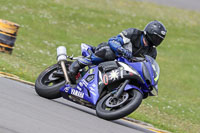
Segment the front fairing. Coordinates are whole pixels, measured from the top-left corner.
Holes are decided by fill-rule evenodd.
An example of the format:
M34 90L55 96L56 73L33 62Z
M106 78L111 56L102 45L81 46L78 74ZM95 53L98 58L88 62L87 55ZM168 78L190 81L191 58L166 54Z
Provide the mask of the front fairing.
M127 64L138 72L141 76L144 81L144 79L142 71L142 64L143 66L142 62L131 62L127 60L127 59L123 57L119 57L117 60L120 62L123 62Z
M158 94L158 85L156 83L155 87L154 85L150 93L150 96L157 96Z
M159 66L155 59L154 59L151 57L146 55L145 58L147 60L146 65L149 71L151 79L151 84L152 86L156 86L158 83L159 78L160 70Z
M75 87L70 86L67 84L63 87L60 90L62 95L68 99L70 100L72 99L68 98L68 95L72 95L82 99L89 102L94 105L96 105L97 102L99 97L98 83L99 81L98 68L99 67L95 66L91 68L87 71L87 72Z
M147 55L145 55L145 59L144 61L136 62L131 62L126 59L122 57L118 58L118 61L123 62L127 64L137 71L141 76L144 81L145 84L140 84L142 89L143 89L143 92L148 93L148 92L152 92L152 96L153 95L157 94L154 92L158 92L158 88L157 86L159 78L160 70L159 66L155 60L151 57Z
M147 68L150 76L150 81L149 79L150 84L150 88L151 90L150 95L153 96L157 95L158 93L158 82L159 78L160 70L158 63L151 57L146 55L145 58L147 60L146 65Z
M143 68L142 70L144 63L145 62L131 62L125 58L124 57L120 57L117 59L119 62L123 62L130 66L131 68L137 71L140 75L143 81L144 82L138 82L139 85L144 93L148 93L149 91L149 85L146 83L145 78L143 74Z

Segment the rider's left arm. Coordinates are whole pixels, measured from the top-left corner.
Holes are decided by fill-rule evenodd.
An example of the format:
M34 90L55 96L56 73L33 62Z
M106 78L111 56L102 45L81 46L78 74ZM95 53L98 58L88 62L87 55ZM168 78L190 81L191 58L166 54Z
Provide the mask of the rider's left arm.
M123 48L122 45L123 47L124 43L123 39L121 35L118 35L118 36L110 38L108 42L109 45L112 50L114 51L117 56L121 55L125 57L126 58L132 58L132 52L128 50Z

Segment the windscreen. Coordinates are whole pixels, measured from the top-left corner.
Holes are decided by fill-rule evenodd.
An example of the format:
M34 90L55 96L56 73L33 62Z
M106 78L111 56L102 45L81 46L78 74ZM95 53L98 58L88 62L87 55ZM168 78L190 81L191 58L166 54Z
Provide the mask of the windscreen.
M154 80L157 85L157 83L159 78L160 70L159 66L155 59L154 59L151 57L147 55L146 54L145 58L150 61L151 64L153 69L154 76Z

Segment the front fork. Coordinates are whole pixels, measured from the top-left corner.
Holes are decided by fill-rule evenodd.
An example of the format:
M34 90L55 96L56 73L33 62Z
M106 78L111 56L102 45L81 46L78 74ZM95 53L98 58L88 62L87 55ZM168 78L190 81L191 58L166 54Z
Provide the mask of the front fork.
M124 82L114 95L115 96L113 97L118 99L123 93L124 89L129 82L129 80L125 80Z
M70 82L67 72L66 66L65 65L65 61L60 61L62 70L63 70L64 75L66 83L67 84L71 83Z
M125 91L132 90L130 89L135 89L139 91L140 93L144 95L143 91L139 88L136 86L129 84L130 80L128 79L126 80L125 80L123 84L122 84L120 88L117 89L117 92L115 92L113 97L115 98L119 98L123 93Z
M60 62L61 66L61 67L63 71L66 83L67 84L71 83L70 82L67 72L66 66L65 65L65 61L67 61L67 57L66 48L63 46L59 46L57 49L57 60L59 64Z

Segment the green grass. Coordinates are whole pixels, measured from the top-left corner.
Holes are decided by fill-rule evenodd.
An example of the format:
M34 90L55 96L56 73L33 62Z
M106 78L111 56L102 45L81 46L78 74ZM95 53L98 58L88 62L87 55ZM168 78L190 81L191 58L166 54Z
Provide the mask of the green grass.
M41 71L50 65L56 63L56 48L61 45L66 46L69 55L73 54L76 56L80 55L80 43L84 42L95 46L102 42L106 41L111 37L116 35L123 30L131 27L143 29L148 22L156 19L161 21L166 25L168 32L165 40L162 45L158 48L158 55L157 60L160 66L161 70L159 85L159 96L146 99L138 110L130 115L130 117L150 123L159 128L173 132L186 133L194 133L199 132L200 122L200 93L199 88L200 62L199 50L200 36L200 13L173 8L147 3L128 0L120 0L116 2L115 0L78 0L74 1L70 0L14 0L0 0L0 18L12 21L21 25L17 38L14 51L12 55L0 53L0 70L17 75L23 79L34 82Z

